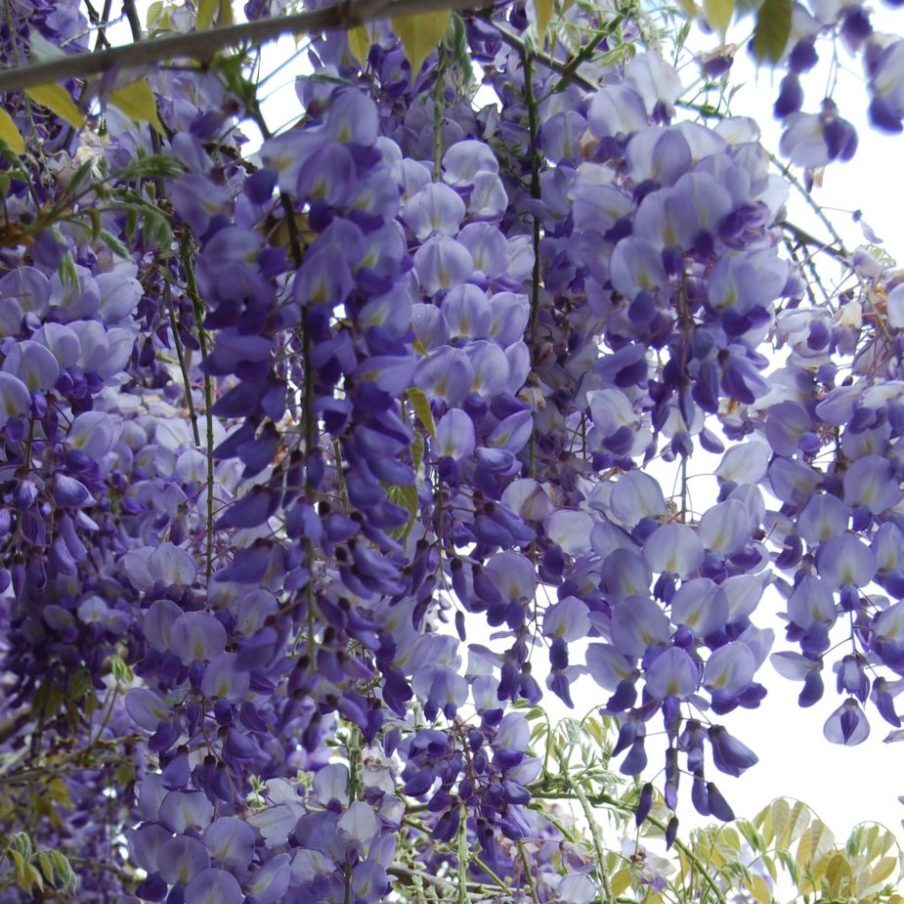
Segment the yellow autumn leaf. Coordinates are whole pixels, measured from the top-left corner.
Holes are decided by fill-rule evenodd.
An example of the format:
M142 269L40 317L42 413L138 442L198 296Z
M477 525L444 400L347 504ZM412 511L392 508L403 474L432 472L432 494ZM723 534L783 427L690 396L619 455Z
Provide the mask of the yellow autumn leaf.
M148 122L159 134L164 134L164 130L158 116L156 99L146 79L141 79L124 87L116 89L109 94L108 101L135 122Z
M406 16L393 17L392 22L393 29L400 39L411 68L413 79L417 75L424 61L438 45L444 36L450 21L450 12L446 10L433 13L428 13Z
M85 118L73 100L70 94L60 85L52 83L25 89L26 93L33 101L49 110L74 128L79 129L83 126Z
M368 54L372 43L366 26L358 26L349 30L347 35L350 51L359 64L363 67L366 63Z
M0 138L15 154L22 155L25 151L25 142L15 123L9 113L0 106Z

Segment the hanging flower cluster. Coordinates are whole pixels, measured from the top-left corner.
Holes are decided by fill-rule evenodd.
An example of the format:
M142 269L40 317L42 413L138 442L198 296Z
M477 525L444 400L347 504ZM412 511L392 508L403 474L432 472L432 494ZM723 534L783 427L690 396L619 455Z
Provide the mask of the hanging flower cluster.
M898 728L894 699L904 667L902 475L904 282L865 253L845 262L857 284L822 301L784 242L802 235L786 223L787 182L772 173L754 121L732 117L711 128L676 114L683 84L657 53L634 53L635 24L604 10L574 13L582 27L606 32L588 85L562 48L549 57L529 50L527 14L520 6L463 18L417 73L388 25L368 30L366 60L356 60L345 32L313 40L310 74L297 80L305 115L293 128L271 135L239 66L178 67L60 91L89 118L78 130L57 93L9 93L7 135L29 134L29 148L5 148L0 233L0 580L4 769L47 770L51 805L35 803L22 783L9 792L41 844L77 853L78 899L210 904L379 902L410 872L401 851L427 876L530 887L535 901L589 900L591 856L562 857L563 827L532 804L547 775L523 710L550 695L617 719L620 771L640 777L648 766L647 734L664 725L666 840L674 840L682 787L700 813L730 820L733 812L705 764L735 777L758 761L717 719L765 697L758 675L775 639L758 609L768 587L787 599L787 641L798 649L773 654L776 669L803 684L801 705L818 701L830 666L843 702L824 726L828 740L854 745L868 735L867 701ZM827 104L816 127L790 100L816 31L802 31L782 91L786 152L808 168L851 155L857 138ZM89 47L80 5L14 0L0 48L8 65L52 42L71 53ZM870 35L866 16L849 7L818 20L864 44L877 126L900 129L896 47ZM717 456L710 505L694 510L687 473L699 453ZM168 28L191 28L196 10L190 4L153 12ZM466 59L478 62L496 104L475 104ZM243 156L243 116L265 132L258 154ZM641 823L656 803L648 782L634 805ZM677 473L681 489L669 497L658 474ZM834 627L850 634L836 654Z

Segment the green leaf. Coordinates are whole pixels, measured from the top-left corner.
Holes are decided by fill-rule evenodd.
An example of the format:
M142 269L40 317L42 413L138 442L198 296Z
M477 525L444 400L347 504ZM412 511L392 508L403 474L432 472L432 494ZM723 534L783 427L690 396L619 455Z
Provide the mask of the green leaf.
M169 27L170 17L162 0L155 0L148 6L146 20L147 31L152 34L156 31L162 29Z
M219 0L199 0L196 22L196 26L198 30L206 29L210 27L219 8Z
M621 895L631 884L631 870L624 868L617 871L610 880L610 892L613 897Z
M68 92L60 85L52 83L26 89L26 94L36 103L48 109L75 129L79 129L84 125L85 117L79 109Z
M8 847L13 850L17 851L26 859L30 858L33 850L31 840L28 834L24 832L16 832L10 839L8 843Z
M435 438L436 434L436 429L428 399L424 393L418 388L412 387L407 390L407 396L420 421L431 437Z
M771 904L772 900L772 893L770 888L766 881L759 874L753 874L744 882L747 886L748 890L759 904Z
M850 865L842 853L836 852L829 857L824 874L832 898L838 898L847 897L853 881L853 872Z
M184 173L185 169L179 161L165 154L159 155L148 155L140 157L131 162L122 174L125 179L131 179L143 177L174 177Z
M465 25L461 17L458 13L453 12L451 15L450 26L444 38L444 43L448 50L452 63L459 68L465 81L470 81L473 76L472 62Z
M90 671L84 667L76 671L69 679L67 685L67 694L70 700L78 701L92 688L93 684Z
M172 233L166 215L152 208L144 208L143 213L144 219L142 232L145 241L160 247L168 247L172 239Z
M758 61L776 63L781 59L787 46L791 30L792 12L792 0L766 0L757 12L753 44L754 54Z
M416 434L411 444L411 450L412 464L416 472L420 472L421 467L423 463L424 457L425 443L423 438L420 434Z
M30 893L36 886L39 892L43 892L45 887L43 878L37 868L32 864L25 865L25 876L27 885L23 884L23 888L27 888Z
M736 824L738 829L754 851L761 851L765 848L763 840L753 824L745 820L739 820Z
M15 871L17 884L29 892L31 886L26 884L26 861L18 851L9 848L6 853L13 865Z
M360 65L363 66L366 64L368 55L372 44L368 30L366 26L358 26L349 30L347 35L350 51Z
M435 49L443 38L450 21L450 12L446 10L432 13L393 17L392 22L393 29L400 39L411 68L412 76L416 77L424 61Z
M589 718L585 723L586 730L591 736L600 748L606 747L606 740L605 731L599 721L593 718Z
M0 138L15 154L20 155L25 154L25 142L15 123L9 113L4 109L0 107Z
M406 509L412 518L416 516L419 509L419 504L416 484L410 484L406 486L394 485L388 486L387 498L394 503Z
M814 820L801 836L796 853L796 861L799 866L805 869L820 856L829 847L833 844L832 832L819 820Z
M540 45L542 48L552 16L554 5L554 0L534 0L535 20L535 24Z
M50 851L42 850L36 856L39 868L44 878L48 884L53 885L55 880L55 875L54 862Z
M869 878L870 886L879 886L894 873L899 864L897 858L893 857L883 857L873 870Z
M119 656L113 656L111 660L111 670L114 677L117 682L123 685L131 685L134 679L134 675L129 665Z
M108 98L109 102L135 122L147 122L161 135L165 133L158 116L156 99L147 79L140 79L126 86L112 91Z
M416 483L405 486L393 485L387 486L387 498L393 503L405 509L410 514L407 523L391 532L394 539L404 542L412 529L419 512L419 501Z
M49 801L58 804L66 809L72 809L74 805L68 787L61 777L55 776L45 787L43 796Z
M732 19L734 11L734 0L704 0L704 10L706 18L712 27L719 32L724 40L727 31Z
M77 880L69 861L63 853L57 850L52 850L50 853L53 863L55 872L59 880L59 884L63 887L75 886Z
M99 240L103 242L118 256L127 259L131 258L129 252L125 245L121 242L107 230L101 229L98 236Z
M34 694L32 700L32 710L39 718L48 719L54 715L65 700L65 696L61 687L53 681L45 681Z
M800 881L800 872L797 864L790 852L783 850L777 850L776 855L783 866L786 869L795 885L798 885Z

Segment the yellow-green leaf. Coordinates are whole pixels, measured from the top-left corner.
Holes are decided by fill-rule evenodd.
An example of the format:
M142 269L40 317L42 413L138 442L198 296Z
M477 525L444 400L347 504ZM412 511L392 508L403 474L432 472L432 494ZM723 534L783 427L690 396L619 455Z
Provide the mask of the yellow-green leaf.
M796 853L796 861L800 867L805 868L822 855L833 843L833 837L831 832L820 820L814 820L802 835Z
M149 34L153 34L158 31L168 29L171 23L170 14L169 10L162 0L155 0L149 5L146 18L147 30Z
M400 39L411 68L412 76L416 77L424 61L438 45L444 36L450 21L450 12L446 10L433 13L428 13L406 16L393 17L392 22L393 29Z
M43 876L46 882L52 885L55 879L54 862L50 851L44 850L37 853L37 857L38 865Z
M704 0L704 9L706 18L711 26L721 34L724 39L734 13L734 0Z
M407 396L414 410L422 424L431 437L436 437L436 429L429 402L423 391L415 387L407 389Z
M22 155L25 151L25 142L15 123L9 113L4 109L0 107L0 138L15 154Z
M165 134L158 116L156 99L146 79L140 79L137 81L112 91L108 97L109 102L135 122L148 122L159 134Z
M891 876L899 865L897 858L893 857L883 857L873 870L869 878L870 886L878 886Z
M750 878L745 883L749 891L759 904L771 904L772 900L772 894L769 886L762 876L755 874L751 874Z
M624 868L617 871L610 880L610 892L613 897L621 895L631 884L632 875L629 869Z
M216 22L219 26L233 25L232 5L230 0L199 0L196 21L196 28L201 31L208 28Z
M825 870L825 878L828 882L829 890L832 898L838 898L847 897L853 878L853 870L842 853L836 852L830 857Z
M360 65L363 66L367 63L367 57L372 43L366 26L358 26L349 30L347 35L350 51Z
M541 46L543 44L553 12L554 0L534 0L534 5L536 21L536 29Z
M213 21L219 7L219 0L199 0L196 22L196 26L199 30L209 28Z
M12 862L16 873L16 880L20 887L25 887L26 877L25 879L26 862L20 853L16 850L8 849L6 853L8 857Z
M792 10L792 0L764 0L757 13L753 45L755 56L759 62L767 61L775 64L781 59L787 46L791 30Z
M84 123L85 118L73 100L70 94L60 85L51 83L26 89L27 95L38 104L47 108L74 128L80 129Z

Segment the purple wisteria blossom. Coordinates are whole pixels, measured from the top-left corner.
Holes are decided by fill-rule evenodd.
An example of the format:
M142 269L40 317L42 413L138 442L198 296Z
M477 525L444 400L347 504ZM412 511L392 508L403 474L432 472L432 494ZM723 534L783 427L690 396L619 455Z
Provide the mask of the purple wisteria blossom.
M568 41L544 38L531 5L454 14L447 38L413 71L399 20L310 35L295 93L304 113L272 130L242 59L223 56L7 93L0 123L0 512L1 812L0 900L25 904L42 888L80 900L184 904L367 904L411 895L417 883L458 900L500 884L515 897L586 904L598 894L595 853L575 844L546 800L578 793L554 770L574 732L612 733L613 768L641 782L627 804L641 826L655 809L671 845L683 795L704 815L730 821L734 813L710 770L736 777L757 764L757 754L718 720L761 704L765 659L796 685L802 707L837 693L823 736L852 747L868 738L873 707L895 729L904 663L904 379L904 282L874 254L821 245L787 222L787 181L772 170L754 121L730 116L713 128L693 118L680 75L655 52L639 52L632 13L571 8ZM871 122L896 133L904 117L901 40L875 33L860 6L795 6L793 36L778 56L781 150L812 186L821 168L854 155L858 136L830 96L813 113L803 86L827 35L864 60ZM11 78L33 60L103 48L111 22L74 1L11 0L0 36L0 55ZM152 4L145 36L228 24L228 4ZM250 0L246 19L282 16L284 3ZM820 280L822 250L857 279ZM568 728L545 727L554 699L577 716ZM766 596L780 600L783 641L766 624ZM495 104L479 105L470 56ZM75 875L48 866L39 852L59 852ZM582 51L572 41L604 28L606 36ZM244 123L260 127L263 142L251 152ZM639 870L640 884L662 890L664 879ZM730 65L727 49L705 71Z

